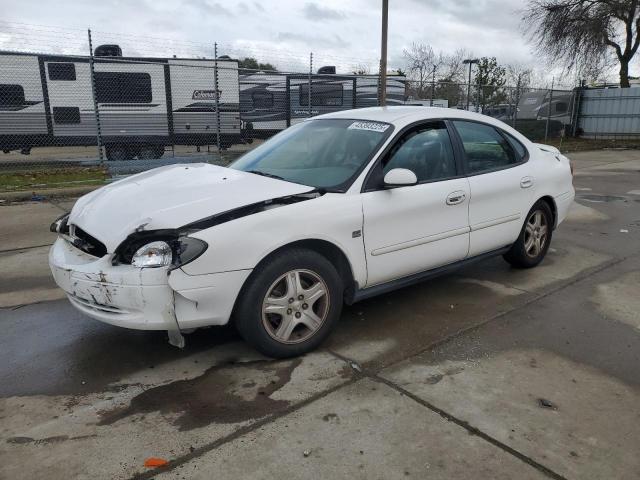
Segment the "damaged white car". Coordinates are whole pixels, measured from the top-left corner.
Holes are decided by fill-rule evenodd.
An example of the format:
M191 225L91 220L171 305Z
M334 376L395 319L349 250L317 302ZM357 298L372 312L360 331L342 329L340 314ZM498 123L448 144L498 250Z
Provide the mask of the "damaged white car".
M489 256L501 255L515 267L533 267L545 257L554 229L564 218L574 196L570 161L553 148L534 144L501 121L465 111L410 106L353 110L315 117L290 128L243 156L228 168L207 164L169 165L115 182L79 199L70 213L51 226L60 235L50 251L50 265L55 279L77 309L98 320L127 328L168 331L171 344L184 345L183 331L233 321L244 338L264 354L275 357L295 356L317 347L339 319L343 302L351 303L410 284Z

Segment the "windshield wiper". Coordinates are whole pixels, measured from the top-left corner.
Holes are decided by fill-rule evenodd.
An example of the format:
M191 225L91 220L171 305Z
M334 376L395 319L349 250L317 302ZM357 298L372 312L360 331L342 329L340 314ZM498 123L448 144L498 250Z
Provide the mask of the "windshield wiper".
M264 172L255 170L249 170L246 172L250 173L263 176L280 180L284 180L287 181L282 177L277 175Z

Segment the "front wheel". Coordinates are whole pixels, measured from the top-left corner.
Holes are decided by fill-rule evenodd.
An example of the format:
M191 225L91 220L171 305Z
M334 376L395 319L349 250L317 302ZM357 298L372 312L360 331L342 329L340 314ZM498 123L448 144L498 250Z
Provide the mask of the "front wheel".
M504 256L505 260L513 266L519 268L530 268L538 265L544 258L548 250L552 236L553 222L553 214L548 204L544 201L538 201L529 212L518 238L511 248Z
M236 326L244 339L261 353L274 358L284 358L300 355L316 348L329 334L340 315L342 307L343 284L335 268L325 257L314 251L303 249L291 249L276 254L256 269L243 289L234 313Z

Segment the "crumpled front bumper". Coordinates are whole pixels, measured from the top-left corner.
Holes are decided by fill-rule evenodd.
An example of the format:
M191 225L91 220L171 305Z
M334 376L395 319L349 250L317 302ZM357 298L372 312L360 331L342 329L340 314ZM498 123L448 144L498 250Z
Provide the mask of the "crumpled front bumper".
M86 254L62 238L58 238L51 248L49 255L50 267L57 285L65 291L74 307L93 318L116 326L145 330L167 330L172 343L180 346L184 344L179 330L227 323L238 295L251 270L242 270L201 275L189 275L180 269L158 268L140 268L129 265L112 265L112 254L99 258Z
M178 328L175 315L173 291L168 283L167 268L142 269L127 265L112 266L110 254L100 258L86 254L62 238L58 238L50 250L49 261L53 276L58 286L66 292L71 302L77 309L94 318L113 325L130 328L148 330L169 330Z

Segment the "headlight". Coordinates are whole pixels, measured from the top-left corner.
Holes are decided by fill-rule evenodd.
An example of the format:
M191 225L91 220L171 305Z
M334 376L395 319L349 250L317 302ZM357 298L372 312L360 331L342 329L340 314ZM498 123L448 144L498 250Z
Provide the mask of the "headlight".
M116 256L118 262L129 263L133 266L143 268L151 268L169 266L173 268L177 268L192 261L201 255L208 247L207 243L199 239L188 237L180 237L176 239L158 240L147 243L140 247L127 259L126 254L122 256Z
M133 266L145 268L161 267L171 265L173 257L172 250L168 243L161 241L155 241L145 245L137 250L132 257L131 263Z

